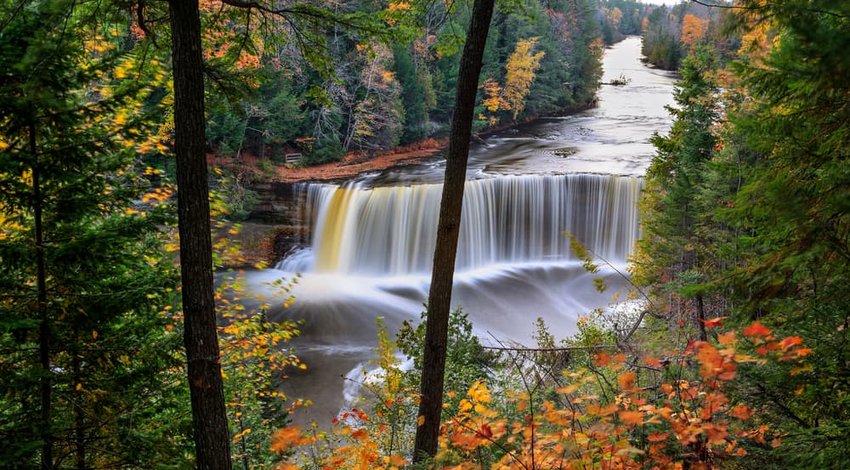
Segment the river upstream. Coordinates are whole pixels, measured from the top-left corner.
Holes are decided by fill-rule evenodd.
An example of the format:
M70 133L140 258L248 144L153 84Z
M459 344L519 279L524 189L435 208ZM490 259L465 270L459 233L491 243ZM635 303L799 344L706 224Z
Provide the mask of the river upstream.
M471 152L452 303L468 313L484 342L497 340L529 344L536 317L543 318L557 338L574 334L577 318L595 309L614 309L627 288L617 271L625 272L627 259L639 235L638 202L644 174L655 151L648 140L654 132L667 132L672 121L664 107L672 103L673 76L640 63L640 38L628 38L605 51L603 82L625 75L630 81L626 86L603 86L599 93L599 107L567 117L545 119L489 137ZM376 317L382 317L391 334L405 321L418 323L428 291L440 198L443 164L439 159L429 163L360 176L342 185L302 183L311 236L310 245L292 253L274 269L247 273L250 292L274 305L275 291L269 283L302 273L292 292L296 301L290 308L271 311L272 318L303 319L302 336L293 344L309 369L286 380L285 391L293 398L311 399L316 404L297 413L295 421L315 421L324 427L337 411L356 396L364 367L368 369L376 346ZM577 237L586 247L609 264L595 275L587 273L571 253L565 231ZM603 293L595 291L593 277L604 277L610 288Z

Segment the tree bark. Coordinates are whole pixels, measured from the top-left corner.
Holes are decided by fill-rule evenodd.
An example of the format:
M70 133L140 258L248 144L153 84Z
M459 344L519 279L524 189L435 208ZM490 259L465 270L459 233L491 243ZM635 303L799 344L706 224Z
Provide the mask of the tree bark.
M75 458L77 470L86 470L85 418L83 408L83 392L81 388L76 388L82 386L81 354L80 347L81 338L75 323L73 334L72 365L72 371L74 379L74 404L73 402Z
M451 295L462 209L462 204L473 116L483 55L494 6L494 0L475 0L469 29L460 64L454 113L452 117L444 184L442 195L427 312L425 345L420 393L419 419L423 422L417 428L414 451L414 461L418 462L435 454L437 449L441 416L447 343L448 321L451 303Z
M39 357L42 376L40 380L40 403L41 411L40 428L42 442L41 467L44 470L53 468L53 443L51 415L52 411L52 387L50 363L50 339L51 331L47 305L46 274L43 233L43 203L40 182L40 170L35 123L31 123L29 131L29 143L33 161L32 172L34 229L34 239L36 255L37 299L39 319Z
M696 297L697 315L697 320L700 340L704 342L708 342L708 337L705 322L706 320L703 294L699 293Z
M172 36L172 60L174 79L174 107L175 141L178 193L178 218L184 323L184 341L186 349L196 451L197 469L229 470L231 466L230 441L226 417L216 325L210 228L208 174L205 153L204 79L198 0L170 0L169 5Z

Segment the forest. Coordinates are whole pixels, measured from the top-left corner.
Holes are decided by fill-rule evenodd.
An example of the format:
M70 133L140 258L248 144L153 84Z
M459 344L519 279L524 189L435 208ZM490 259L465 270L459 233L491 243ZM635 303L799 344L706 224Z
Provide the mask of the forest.
M90 469L697 468L850 468L850 162L850 3L825 0L699 0L668 6L629 0L300 1L231 0L0 0L0 440L0 468ZM341 405L299 395L293 385L315 382L314 370L345 361L347 343L330 345L332 359L314 366L311 341L336 328L366 337L368 359L333 384L353 394ZM372 311L380 302L359 306L371 316L319 317L352 300L309 310L340 285L363 296L393 294L414 316ZM500 305L527 305L504 322L531 331L529 341L499 338L479 323ZM601 156L615 145L652 145L638 172L619 173ZM592 298L607 299L556 324L537 315L551 298ZM669 81L672 92L664 119L635 115L645 92ZM606 75L606 58L640 36L640 62ZM264 196L274 212L299 212L298 220L258 232L257 207ZM358 165L422 150L428 153L382 172L345 173ZM373 260L389 252L386 272L358 271L356 253ZM307 423L300 412L333 407L333 419ZM543 156L490 158L504 146L520 156L544 147ZM257 288L250 273L286 273ZM472 237L468 220L496 220ZM654 128L647 136L628 134L634 121ZM484 314L456 300L483 297ZM429 261L424 274L411 267L420 253ZM389 287L360 284L383 275ZM591 172L575 165L599 157ZM633 228L623 228L630 210L636 214ZM570 268L569 284L555 274ZM556 126L577 126L554 137ZM317 284L315 300L302 292Z

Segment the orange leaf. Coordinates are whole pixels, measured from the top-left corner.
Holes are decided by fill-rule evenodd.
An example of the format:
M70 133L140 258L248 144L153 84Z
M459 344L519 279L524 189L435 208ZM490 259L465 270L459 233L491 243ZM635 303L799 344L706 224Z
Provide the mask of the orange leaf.
M748 337L757 336L766 336L770 334L771 330L756 320L755 322L750 325L743 330L743 334Z
M655 368L661 367L661 361L654 357L648 357L643 359L643 361L645 365L652 367L657 367Z
M634 372L628 371L623 373L618 376L618 382L621 388L625 391L629 391L633 389L635 384L636 376Z
M736 335L734 331L730 331L723 334L718 335L718 340L721 345L730 345L736 343Z
M597 366L602 367L606 366L607 365L611 362L611 358L610 357L607 353L603 352L600 352L594 356L594 362Z
M806 356L814 352L812 349L808 348L799 348L792 352L792 354L796 355L797 357L801 357Z
M483 438L489 438L493 436L492 430L488 423L483 423L478 431L476 431L476 435Z
M752 410L748 407L744 405L738 405L733 407L730 413L733 417L742 420L746 420L750 418L753 414Z
M799 345L803 343L803 339L798 336L789 336L782 340L780 344L785 352L792 347Z
M625 354L621 353L618 353L613 359L616 363L621 364L625 362L626 361L626 357Z
M728 435L728 432L725 426L715 425L706 425L704 429L709 445L719 445L725 443L725 440Z
M722 326L722 323L725 317L718 317L713 319L705 320L704 323L705 327L708 328L713 328L717 327Z
M299 426L288 426L279 430L272 436L271 451L278 453L287 451L292 447L301 445L305 443L305 438L301 433Z
M618 413L619 418L625 423L629 425L639 425L643 423L643 415L640 411L635 411L623 410Z
M665 440L669 437L669 433L660 433L656 432L649 435L647 438L650 442L660 442Z
M715 347L707 343L701 342L697 345L698 349L698 358L701 365L700 374L703 378L713 377L721 369L723 358Z

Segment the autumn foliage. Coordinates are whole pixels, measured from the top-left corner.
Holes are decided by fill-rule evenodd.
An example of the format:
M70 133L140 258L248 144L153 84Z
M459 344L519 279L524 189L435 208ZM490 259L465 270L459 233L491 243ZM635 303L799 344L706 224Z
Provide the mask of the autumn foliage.
M500 110L510 111L513 120L525 109L525 99L529 92L537 71L545 54L543 51L534 51L538 38L529 38L519 40L514 51L510 56L505 66L506 70L504 87L500 86L494 79L488 79L484 82L483 87L486 97L483 102L487 110L491 112L496 112Z
M683 17L682 26L681 39L682 43L688 46L692 46L700 42L705 35L708 28L709 20L700 18L691 14L687 14Z
M572 365L560 372L539 364L517 361L516 356L508 359L515 367L508 375L520 378L517 389L505 389L505 382L495 377L475 381L443 423L440 450L433 463L440 468L468 469L630 468L713 468L730 459L745 457L749 446L781 446L782 437L759 419L759 410L740 402L726 391L743 368L786 362L795 372L806 369L805 359L811 352L798 336L779 337L763 324L755 322L739 331L720 332L714 341L691 341L678 351L655 357L631 351L602 350L589 356L585 364ZM404 453L397 450L389 455L382 452L386 427L376 426L370 420L382 421L387 407L409 407L411 402L402 400L385 403L378 416L370 417L360 409L346 414L331 435L345 443L311 464L317 468L399 468L406 462ZM323 436L314 433L308 436L291 427L276 434L273 446L278 451L291 451L294 446L315 445ZM718 328L720 321L711 321L709 328ZM280 468L297 468L288 463Z

